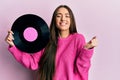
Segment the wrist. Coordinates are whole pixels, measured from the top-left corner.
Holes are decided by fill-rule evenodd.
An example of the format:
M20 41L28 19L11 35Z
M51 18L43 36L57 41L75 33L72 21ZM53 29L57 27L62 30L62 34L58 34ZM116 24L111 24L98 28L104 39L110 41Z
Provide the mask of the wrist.
M90 45L85 45L84 48L87 49L93 49L95 47L88 46Z
M10 44L9 47L13 47L14 45L15 44Z

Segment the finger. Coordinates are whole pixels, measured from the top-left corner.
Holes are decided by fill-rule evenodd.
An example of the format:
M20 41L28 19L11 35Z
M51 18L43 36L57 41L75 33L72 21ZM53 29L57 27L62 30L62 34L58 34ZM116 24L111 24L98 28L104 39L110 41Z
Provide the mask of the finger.
M7 32L10 34L15 34L10 30Z
M5 41L9 44L13 41L8 40Z
M12 34L9 34L9 36L13 41L14 39L14 38Z
M9 37L5 40L10 41L14 40L13 39Z
M92 43L93 40L97 38L96 37L95 35L88 43Z
M97 39L93 39L92 42L92 43L93 46L97 46L98 42L97 43Z
M92 43L92 39L87 43L90 44Z
M14 45L13 41L6 40L8 41L6 41L9 45L13 46Z
M91 39L96 39L96 36L95 36Z
M9 37L13 40L14 40L13 33L12 31L8 31L8 37Z
M14 40L13 36L8 37L12 40Z
M14 40L14 37L12 35L12 40Z
M12 34L8 34L6 38L5 39L5 40L9 39L10 40L14 40L14 38Z

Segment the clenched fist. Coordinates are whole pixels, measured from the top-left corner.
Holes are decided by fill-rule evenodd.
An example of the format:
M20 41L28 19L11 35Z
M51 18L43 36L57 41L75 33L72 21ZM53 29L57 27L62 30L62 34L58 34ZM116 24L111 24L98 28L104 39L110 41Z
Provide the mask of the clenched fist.
M97 46L98 43L97 40L96 36L92 38L84 47L84 48L89 49L91 49Z

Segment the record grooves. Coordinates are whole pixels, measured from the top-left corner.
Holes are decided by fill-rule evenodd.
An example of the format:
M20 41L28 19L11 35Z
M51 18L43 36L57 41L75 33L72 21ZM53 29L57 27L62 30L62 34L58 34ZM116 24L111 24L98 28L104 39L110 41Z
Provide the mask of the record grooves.
M19 50L26 52L31 54L39 51L43 49L47 44L49 40L49 36L50 34L48 26L46 22L40 17L36 15L32 14L28 14L20 16L18 19L16 19L12 26L12 29L11 30L13 31L14 35L13 34L14 38L14 43ZM28 28L32 28L36 30L37 32L37 38L35 40L31 41L26 40L24 34L23 36L24 31ZM32 34L34 38L34 34L31 32L32 33L28 34L29 36L27 37L31 36L29 35Z

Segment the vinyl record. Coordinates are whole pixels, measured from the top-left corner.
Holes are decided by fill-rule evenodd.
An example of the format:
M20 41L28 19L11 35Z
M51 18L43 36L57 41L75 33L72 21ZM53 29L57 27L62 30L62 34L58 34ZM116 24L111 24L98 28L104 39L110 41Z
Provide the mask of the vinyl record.
M46 46L49 40L49 36L50 34L48 26L46 22L40 17L36 15L32 14L28 14L20 16L18 19L16 19L12 26L12 29L11 30L13 31L14 41L13 41L17 48L22 51L25 52L30 53L28 54L32 54L41 50Z

